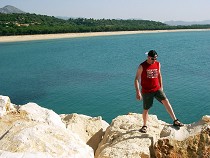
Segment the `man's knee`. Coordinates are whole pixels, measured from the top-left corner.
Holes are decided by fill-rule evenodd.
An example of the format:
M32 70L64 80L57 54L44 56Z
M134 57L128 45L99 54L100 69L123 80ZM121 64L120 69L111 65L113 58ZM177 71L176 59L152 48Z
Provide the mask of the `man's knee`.
M149 109L143 109L144 114L145 113L148 113Z

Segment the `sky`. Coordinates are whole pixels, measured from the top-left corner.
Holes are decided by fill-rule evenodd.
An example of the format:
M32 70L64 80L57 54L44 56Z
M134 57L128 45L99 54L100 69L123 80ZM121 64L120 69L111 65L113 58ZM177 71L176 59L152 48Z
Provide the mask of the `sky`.
M197 21L210 20L210 0L0 0L0 8L1 8L7 5L11 5L26 12L45 15L52 16L74 17L76 18L81 17L86 18L103 19L101 18L110 19L138 19L158 21L163 22L172 20L177 21Z

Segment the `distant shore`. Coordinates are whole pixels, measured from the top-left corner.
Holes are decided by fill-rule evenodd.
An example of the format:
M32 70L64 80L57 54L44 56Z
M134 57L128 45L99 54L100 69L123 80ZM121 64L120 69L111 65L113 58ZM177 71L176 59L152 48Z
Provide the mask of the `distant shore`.
M195 31L210 31L210 29L177 29L175 30L159 30L141 31L125 31L107 32L99 32L81 33L68 33L54 34L50 34L32 35L26 35L8 36L0 36L0 42L14 42L25 41L40 40L57 39L68 38L83 37L100 36L120 35L133 34L150 33L155 33L172 32L178 32Z

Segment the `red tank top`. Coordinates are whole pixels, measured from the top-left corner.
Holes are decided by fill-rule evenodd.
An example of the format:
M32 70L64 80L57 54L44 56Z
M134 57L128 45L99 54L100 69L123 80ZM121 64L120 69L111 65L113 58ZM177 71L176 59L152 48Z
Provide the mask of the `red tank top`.
M155 63L151 64L147 63L147 61L144 61L144 62L140 64L143 68L142 74L141 75L141 79L142 93L147 93L154 92L160 89L159 78L159 74L160 66L159 62L155 61Z

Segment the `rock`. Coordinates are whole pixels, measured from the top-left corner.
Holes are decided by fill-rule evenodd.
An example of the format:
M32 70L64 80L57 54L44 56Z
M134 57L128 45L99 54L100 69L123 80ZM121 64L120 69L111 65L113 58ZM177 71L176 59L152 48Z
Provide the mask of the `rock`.
M66 128L64 123L61 120L60 116L53 111L45 108L41 107L35 103L28 103L28 104L21 106L20 105L19 112L21 115L25 115L25 117L32 121L40 122L59 127L60 128Z
M64 115L60 115L68 130L73 131L73 132L78 134L83 141L87 143L90 147L92 147L95 152L97 148L99 143L101 142L103 136L106 129L109 125L108 123L101 119L103 118L99 117L92 117L84 115L78 114L71 114L67 115L63 114Z
M1 117L7 113L8 112L15 109L14 108L14 107L10 101L10 98L8 96L4 96L0 95L0 117Z
M141 114L130 113L126 115L119 116L112 121L111 125L104 121L103 121L101 117L92 117L79 114L67 114L57 115L54 111L41 107L34 103L30 103L20 106L15 105L11 103L9 97L4 96L0 96L0 157L9 158L35 158L39 157L46 158L65 158L69 157L80 158L93 158L95 153L95 158L151 158L155 157L159 158L166 157L176 157L193 158L195 157L210 158L210 116L207 115L202 117L200 121L185 125L185 127L177 128L160 120L154 115L149 115L147 133L138 132L143 123Z
M210 121L209 123L204 121L203 118L199 121L191 124L190 124L183 126L185 127L178 128L178 127L176 128L172 126L164 126L164 128L162 129L160 137L162 138L163 137L167 137L171 139L173 139L179 141L183 141L189 137L201 133L203 128L206 128L206 126L210 125Z
M157 158L169 157L173 157L182 158L182 157L187 158L198 158L200 157L205 158L209 158L210 156L210 129L209 127L205 127L205 128L201 130L201 132L194 135L190 135L183 140L181 141L167 137L162 138L157 141L154 146L155 154Z
M96 151L95 158L149 158L158 157L156 158L173 157L179 157L190 158L197 157L210 158L210 131L209 129L210 123L208 120L209 116L205 116L199 121L195 123L190 124L180 128L177 128L162 121L157 119L156 115L149 115L148 125L148 129L147 133L140 133L139 130L143 122L141 114L131 114L127 115L119 116L112 121L111 125L107 129L105 133L104 137Z
M30 103L19 107L17 111L7 112L7 114L2 116L0 122L0 157L19 158L39 157L46 158L64 158L68 157L81 158L94 158L94 153L92 148L88 146L85 142L81 140L77 134L65 128L65 124L61 120L60 116L55 113L51 110L46 109L41 107L34 103Z
M1 158L54 158L49 154L48 153L36 152L37 153L32 152L16 153L5 151L0 150L0 154Z
M206 123L210 122L210 116L208 115L206 115L202 117L202 120L206 122Z
M119 116L112 121L111 125L107 129L105 133L104 137L101 143L100 143L95 155L96 158L124 158L128 157L133 158L147 158L151 156L149 155L154 155L153 151L151 148L157 140L158 139L160 138L160 134L162 129L166 123L157 119L158 118L154 115L150 115L148 122L148 133L144 134L140 132L139 131L143 123L142 116L141 114L129 113L131 114L127 115Z
M3 135L3 137L0 142L1 142L0 148L4 151L7 151L19 154L20 153L30 152L36 154L41 152L44 153L48 153L53 157L84 157L93 158L93 153L92 149L88 146L74 133L61 128L61 129L56 127L41 123L37 124L36 122L30 123L32 122L26 122L20 121L22 122L17 122L13 123L13 126L8 129L7 130Z

